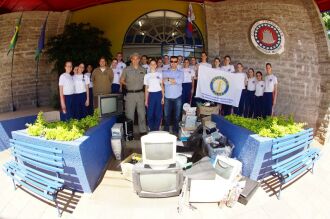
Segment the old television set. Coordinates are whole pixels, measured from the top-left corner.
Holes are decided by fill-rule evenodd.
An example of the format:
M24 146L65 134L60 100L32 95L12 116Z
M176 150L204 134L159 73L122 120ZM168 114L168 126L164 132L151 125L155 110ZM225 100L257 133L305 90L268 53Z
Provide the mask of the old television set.
M100 111L100 117L107 117L119 115L123 114L123 95L121 94L106 94L102 95L98 95L98 108Z
M145 167L142 163L137 163L133 168L132 176L133 178L133 185L134 189L139 196L139 197L150 198L161 198L177 196L180 194L183 184L183 171L181 167L177 164L172 167L166 169L158 170L153 169Z
M242 170L242 163L239 161L235 159L227 157L220 155L218 155L214 161L213 166L215 170L216 174L216 180L220 180L230 182L236 181L235 180L241 172Z
M162 131L155 131L141 137L141 141L142 153L143 164L149 166L153 169L164 169L168 168L172 164L176 164L176 147L177 137L166 132Z

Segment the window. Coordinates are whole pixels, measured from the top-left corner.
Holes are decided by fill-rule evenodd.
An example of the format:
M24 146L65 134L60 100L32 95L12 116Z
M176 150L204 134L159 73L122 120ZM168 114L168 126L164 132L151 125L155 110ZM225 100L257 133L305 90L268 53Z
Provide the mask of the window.
M136 20L129 28L125 36L123 48L124 55L127 57L133 52L137 52L153 57L166 55L182 55L186 57L200 56L204 46L202 35L196 25L193 23L193 31L192 38L188 38L185 33L187 17L176 12L163 10L161 11L156 11L145 14Z

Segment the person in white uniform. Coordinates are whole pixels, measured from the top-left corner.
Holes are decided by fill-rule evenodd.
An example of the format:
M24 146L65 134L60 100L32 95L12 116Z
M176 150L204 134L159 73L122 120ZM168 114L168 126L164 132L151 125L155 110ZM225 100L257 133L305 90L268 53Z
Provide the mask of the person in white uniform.
M74 118L79 119L81 119L87 116L87 108L89 105L89 87L90 81L89 77L85 77L83 74L85 67L83 63L79 63L78 69L77 73L73 75L74 87L75 87L74 102Z
M237 71L236 72L235 74L239 74L243 76L244 76L244 80L242 84L240 86L242 90L241 95L240 102L239 100L239 105L238 107L234 107L234 112L236 115L243 116L244 110L246 103L246 93L247 79L247 75L244 71L243 73L244 66L240 63L239 62L236 66Z
M217 58L214 58L213 64L213 68L218 69L222 68L221 67L220 65L221 63L220 58L216 57Z
M120 79L123 69L122 70L119 66L118 68L118 61L117 59L113 59L111 65L112 70L114 75L113 81L111 87L111 93L116 94L122 93L121 92Z
M264 117L264 99L265 83L262 79L262 74L259 70L256 74L257 81L256 85L255 96L255 107L254 118L260 118Z
M170 63L169 56L168 55L164 55L163 60L163 71L171 69L170 68Z
M74 84L73 79L71 75L72 68L73 66L71 61L66 61L64 66L65 72L60 75L59 80L59 88L60 98L61 110L64 116L63 116L62 120L66 121L72 119L74 114L73 102L74 88Z
M224 65L219 69L228 73L234 73L235 71L235 70L234 66L230 64L231 62L231 57L228 55L227 54L224 58ZM224 116L229 115L232 113L232 107L231 105L223 104L222 105L222 111L224 112L222 112Z
M162 72L157 72L156 69L157 65L156 60L151 60L149 66L149 72L144 76L145 94L145 105L147 108L147 123L150 131L159 131L160 129L161 122L162 116L162 106L164 103L164 88L162 80Z
M90 79L89 90L89 106L87 108L87 114L89 115L93 115L94 111L93 103L92 99L93 101L93 83L91 79L92 78L93 66L89 64L88 66L87 64L86 73L84 75Z
M183 64L183 68L181 70L184 74L184 80L182 86L182 104L187 103L191 104L193 92L194 90L194 83L195 73L194 69L190 68L190 64L189 59L185 59Z
M157 66L156 71L158 72L162 72L163 70L163 62L162 58L158 58L157 62Z
M147 71L145 72L149 72L148 57L146 55L142 55L141 58L140 63L141 61L140 65Z
M252 118L253 117L255 101L255 93L257 80L255 76L255 73L253 68L250 68L248 71L247 88L246 99L246 103L244 113L244 117Z
M123 56L122 52L117 52L116 57L116 58L118 62L117 66L119 66L117 67L122 70L127 67L126 66L126 65L123 60Z
M221 66L221 70L229 73L234 73L235 71L235 69L233 65L231 65L231 57L228 55L227 54L224 58L224 64L225 65Z
M277 100L277 96L278 90L277 91L278 86L278 82L277 78L272 72L272 67L270 63L267 63L266 66L266 72L267 74L265 78L265 86L264 101L264 105L265 109L264 110L265 116L272 116L273 114L273 109L275 105Z

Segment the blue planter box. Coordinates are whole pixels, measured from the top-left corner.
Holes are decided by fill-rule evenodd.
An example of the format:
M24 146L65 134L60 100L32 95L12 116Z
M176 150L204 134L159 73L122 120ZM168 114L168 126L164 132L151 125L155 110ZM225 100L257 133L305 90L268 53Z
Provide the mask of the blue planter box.
M34 116L26 116L13 119L5 120L0 121L0 152L9 148L10 147L9 140L10 139L12 138L11 132L14 131L24 129L26 128L26 123L33 123L36 119L36 115L32 115Z
M63 150L63 154L65 165L64 169L65 173L61 176L65 181L65 186L75 190L90 193L95 189L101 176L102 176L107 167L109 159L112 154L111 143L111 128L116 121L115 117L107 118L102 120L99 125L88 130L83 137L80 138L73 141L58 141L48 140L39 137L29 136L26 132L26 130L13 131L12 134L13 139L14 139L37 145L48 147L54 147Z
M212 115L212 121L216 123L217 127L220 131L223 134L232 141L235 146L234 151L233 149L232 157L236 158L242 162L243 166L242 174L245 176L255 180L261 179L268 176L272 173L271 165L274 164L271 153L273 143L272 138L262 137L242 127L233 124L227 120L223 117L218 115Z

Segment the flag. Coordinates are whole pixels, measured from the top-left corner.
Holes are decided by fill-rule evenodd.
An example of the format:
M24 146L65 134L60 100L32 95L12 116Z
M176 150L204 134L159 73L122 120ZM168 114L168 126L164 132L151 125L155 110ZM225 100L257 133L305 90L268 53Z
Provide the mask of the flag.
M188 38L192 38L193 28L193 23L192 23L195 19L195 17L191 3L189 3L188 11L187 20L186 31L186 35Z
M200 65L198 72L199 72L196 93L196 97L197 97L214 102L230 105L238 107L240 101L243 85L244 85L245 77L243 74L228 73L228 72Z
M41 54L44 47L45 38L46 22L47 24L48 14L44 22L42 27L41 27L39 40L38 41L38 46L36 50L35 59L35 60L39 60Z
M22 18L23 13L22 13L19 19L16 24L15 29L14 35L13 36L10 42L9 49L7 53L7 56L10 52L11 51L15 49L13 48L15 48L18 37L18 35L19 31Z

